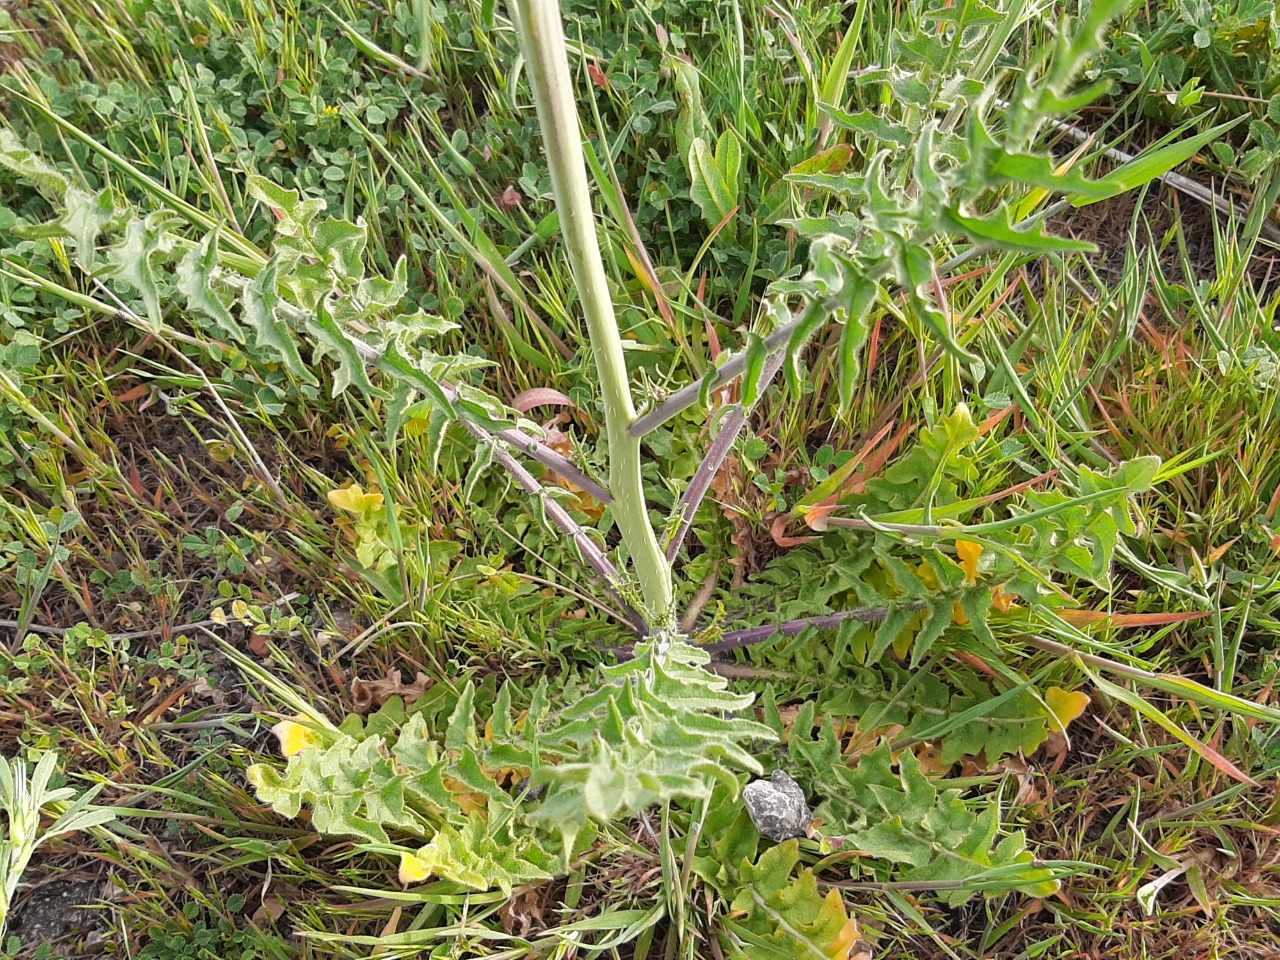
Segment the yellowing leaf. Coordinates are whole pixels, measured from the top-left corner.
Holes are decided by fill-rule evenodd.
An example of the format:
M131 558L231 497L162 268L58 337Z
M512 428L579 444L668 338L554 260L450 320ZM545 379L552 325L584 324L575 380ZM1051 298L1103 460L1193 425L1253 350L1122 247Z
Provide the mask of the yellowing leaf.
M464 815L468 815L474 812L484 813L487 807L488 798L482 793L472 790L464 784L446 775L442 780L452 798Z
M421 437L428 434L432 427L431 421L426 418L414 418L409 420L403 425L402 429L406 437L413 438Z
M925 614L921 612L912 615L906 626L898 633L893 642L892 647L894 653L901 660L906 658L925 620Z
M854 919L847 916L844 904L838 890L830 889L824 899L818 920L829 928L843 919L844 921L836 938L824 946L823 951L827 957L839 960L850 958L855 947L860 942L858 925Z
M429 878L433 872L433 865L415 854L410 852L402 852L399 873L400 882L405 885L421 882Z
M752 956L793 957L815 960L820 957L830 960L863 960L865 953L856 922L849 917L839 891L833 888L824 895L818 892L816 879L811 869L805 868L793 880L790 875L799 858L797 841L791 840L767 850L755 865L744 862L737 878L740 888L731 905L735 927L751 934L752 942L763 948Z
M286 757L290 757L310 746L318 746L322 744L322 739L316 731L300 722L303 718L298 716L297 720L287 719L278 723L272 728L272 732L277 736L282 754Z
M963 540L958 540L955 545L956 552L959 559L959 565L964 569L967 582L971 584L976 582L978 571L978 562L985 548L980 544L975 542Z
M337 508L354 514L358 516L363 516L372 511L382 509L385 500L381 493L370 492L366 493L359 484L353 484L348 487L330 491L327 496L331 504Z
M1051 712L1049 720L1050 728L1055 732L1065 732L1066 727L1083 713L1091 701L1088 695L1081 691L1069 692L1055 686L1049 688L1044 695L1044 699Z
M733 133L727 131L719 138L714 150L700 137L693 140L686 160L691 178L690 196L701 209L708 225L714 228L723 228L727 237L734 237L734 225L731 218L738 208L738 196L741 185L741 146Z
M938 591L941 586L936 569L933 564L928 561L924 561L914 567L916 573L927 588L931 591Z
M1211 565L1221 560L1222 558L1233 545L1239 541L1240 537L1236 537L1229 541L1216 547L1210 549L1206 555L1206 564Z
M953 450L957 451L962 449L979 437L979 432L966 403L958 403L951 415L943 419L942 425L945 436Z
M654 292L653 286L650 280L649 272L645 268L629 247L625 249L625 253L634 274L644 287L650 294Z

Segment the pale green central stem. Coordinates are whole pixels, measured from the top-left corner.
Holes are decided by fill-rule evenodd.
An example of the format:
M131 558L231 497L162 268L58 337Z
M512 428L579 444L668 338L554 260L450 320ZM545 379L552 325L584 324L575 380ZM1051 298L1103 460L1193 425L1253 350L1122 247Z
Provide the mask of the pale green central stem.
M562 233L588 327L605 409L610 488L614 498L612 509L638 580L649 621L654 628L666 627L674 617L671 572L648 518L641 477L640 438L629 435L629 428L636 418L620 337L596 234L560 10L557 0L518 0L516 17L545 147Z

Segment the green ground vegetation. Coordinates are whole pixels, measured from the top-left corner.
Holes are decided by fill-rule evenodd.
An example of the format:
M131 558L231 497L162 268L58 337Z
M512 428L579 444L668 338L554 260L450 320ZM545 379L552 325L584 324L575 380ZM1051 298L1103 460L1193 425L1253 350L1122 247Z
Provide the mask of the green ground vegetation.
M607 478L605 418L512 11L492 1L22 0L0 4L0 715L6 957L230 957L1264 957L1280 949L1276 675L1280 667L1280 262L1280 18L1261 0L1155 0L1147 4L713 0L567 1L564 13L600 243L638 408L653 411L690 381L705 389L641 445L648 513L665 546L712 437L740 409L751 412L674 560L676 612L690 643L636 642L628 623L644 604L599 485ZM795 776L816 808L808 836L775 845L743 813L741 785L778 767ZM790 319L768 305L834 303L839 322L804 330L774 383L765 340ZM482 440L516 422L565 464L519 460L545 494L530 498L504 460L521 450ZM739 352L747 373L728 385L707 376ZM602 586L589 560L598 553L624 573ZM588 530L576 542L556 526L557 511ZM811 617L818 627L748 631Z

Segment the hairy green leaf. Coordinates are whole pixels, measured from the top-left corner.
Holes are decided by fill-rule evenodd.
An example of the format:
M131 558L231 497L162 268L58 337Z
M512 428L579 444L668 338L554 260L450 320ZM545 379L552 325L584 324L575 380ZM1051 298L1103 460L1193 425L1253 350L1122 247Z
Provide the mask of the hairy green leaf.
M6 127L0 127L0 165L22 178L34 183L46 196L62 198L70 188L70 183L63 174L36 153L26 147L14 132Z
M169 216L158 212L143 219L132 219L126 226L123 240L109 250L106 273L126 282L136 290L144 302L147 319L153 330L159 330L164 325L161 304L161 279L154 262L155 258L163 253L162 245Z
M1107 197L1114 196L1144 185L1165 174L1189 159L1202 148L1223 136L1248 116L1242 116L1218 125L1186 139L1146 152L1103 177L1097 182L1108 190ZM1083 206L1105 197L1079 199L1073 200L1075 207Z
M366 369L366 362L357 349L351 338L337 323L331 315L326 304L321 301L316 311L307 321L307 329L317 341L316 354L317 359L323 352L330 352L338 358L331 395L336 396L353 386L366 395L377 395L379 391L370 382Z
M199 247L190 249L177 265L176 274L178 279L177 290L186 297L188 308L211 322L217 333L225 339L239 343L245 343L244 330L233 318L229 309L215 289L215 277L219 269L218 235L214 232L206 236Z
M301 359L297 343L288 325L276 314L279 297L277 282L279 262L274 256L255 278L245 286L242 298L242 315L245 322L254 333L256 348L269 350L282 361L288 370L308 383L316 383L314 377Z
M1037 224L1029 228L1019 228L1011 221L1009 208L1003 206L985 216L970 216L953 207L942 210L943 221L955 232L969 237L979 243L988 243L1000 249L1041 254L1046 253L1091 252L1097 249L1092 243L1057 237L1045 233L1041 225Z
M825 724L816 738L797 727L791 737L792 756L799 763L796 778L811 794L825 798L814 811L828 836L844 836L845 842L883 863L900 866L894 879L947 885L969 880L974 886L939 890L942 899L955 904L968 898L992 868L1024 866L1019 887L1031 895L1046 896L1057 888L1050 872L1034 866L1021 832L1001 837L998 806L988 803L977 813L965 802L959 789L938 786L924 775L914 754L902 752L896 764L888 743L858 758L851 768L845 759L833 725Z

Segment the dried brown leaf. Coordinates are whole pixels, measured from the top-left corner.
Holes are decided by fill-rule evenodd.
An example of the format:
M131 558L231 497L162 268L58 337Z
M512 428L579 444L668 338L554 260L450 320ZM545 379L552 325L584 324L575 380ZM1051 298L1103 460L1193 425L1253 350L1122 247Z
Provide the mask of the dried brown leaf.
M411 684L403 683L401 671L396 668L390 668L383 680L363 680L357 677L352 680L350 688L353 700L353 708L359 713L364 713L382 706L393 696L400 696L407 702L411 702L424 693L432 686L434 681L419 671Z
M504 930L509 934L523 938L528 938L540 934L558 921L557 913L562 891L560 882L551 882L517 890L504 906L500 909L499 914Z

